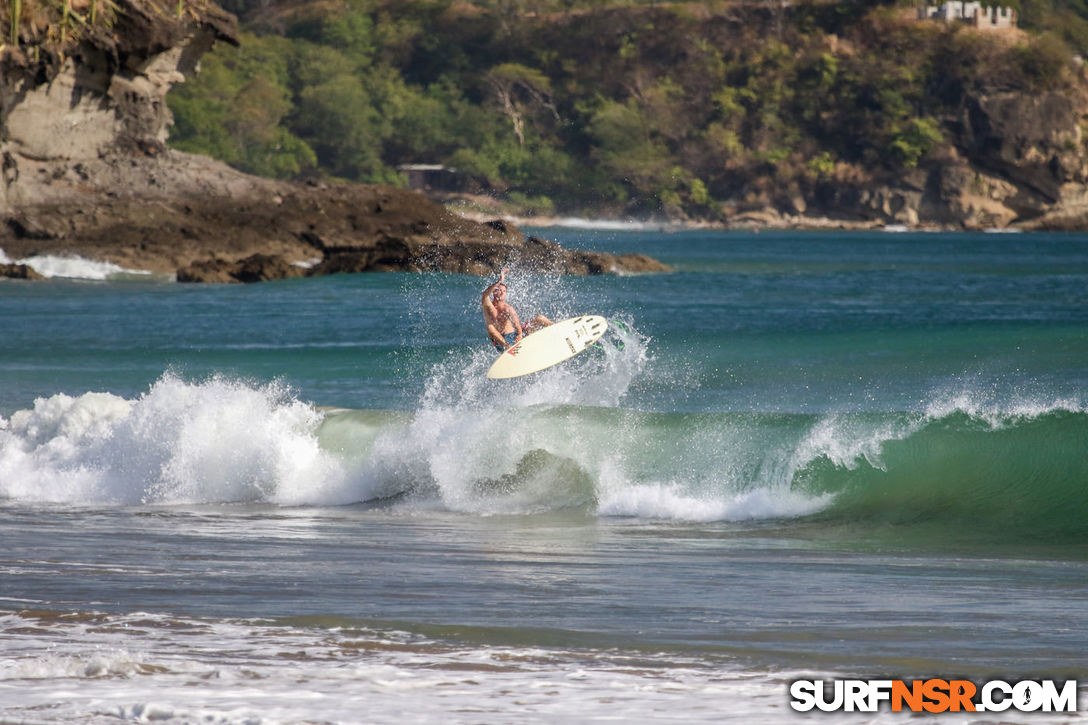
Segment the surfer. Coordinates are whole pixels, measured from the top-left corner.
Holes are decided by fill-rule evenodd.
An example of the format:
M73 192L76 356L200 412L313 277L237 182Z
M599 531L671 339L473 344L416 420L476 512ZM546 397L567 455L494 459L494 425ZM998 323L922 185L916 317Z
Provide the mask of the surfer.
M490 285L482 294L481 303L488 337L495 348L501 352L516 344L526 335L536 330L554 323L544 315L538 315L523 327L514 307L506 302L507 287L505 283L506 269L502 269L499 280Z

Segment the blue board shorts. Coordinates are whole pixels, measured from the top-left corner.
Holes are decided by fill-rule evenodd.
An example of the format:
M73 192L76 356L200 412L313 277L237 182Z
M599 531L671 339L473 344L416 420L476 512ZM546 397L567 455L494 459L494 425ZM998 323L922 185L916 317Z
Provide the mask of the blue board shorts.
M517 338L517 331L511 331L513 332L503 334L503 338L507 341L507 345L512 346L515 342ZM492 340L492 343L495 348L501 352L508 348Z

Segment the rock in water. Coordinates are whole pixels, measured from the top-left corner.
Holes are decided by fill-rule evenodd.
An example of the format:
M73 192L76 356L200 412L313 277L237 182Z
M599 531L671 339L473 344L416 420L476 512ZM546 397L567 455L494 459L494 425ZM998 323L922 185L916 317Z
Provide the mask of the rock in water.
M0 277L29 280L41 280L46 278L26 264L0 264Z

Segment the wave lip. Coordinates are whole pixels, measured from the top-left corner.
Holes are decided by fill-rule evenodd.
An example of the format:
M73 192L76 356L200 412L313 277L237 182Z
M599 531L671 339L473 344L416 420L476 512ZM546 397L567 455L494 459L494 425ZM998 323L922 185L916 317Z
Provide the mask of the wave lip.
M1025 403L1002 406L976 403L964 397L930 405L927 413L902 420L893 433L884 433L856 449L853 455L836 456L828 450L815 455L797 471L792 489L805 494L830 496L831 504L816 517L823 520L872 526L919 527L946 537L995 539L1006 542L1019 541L1088 543L1088 499L1083 494L1088 475L1088 411L1066 400L1048 404Z

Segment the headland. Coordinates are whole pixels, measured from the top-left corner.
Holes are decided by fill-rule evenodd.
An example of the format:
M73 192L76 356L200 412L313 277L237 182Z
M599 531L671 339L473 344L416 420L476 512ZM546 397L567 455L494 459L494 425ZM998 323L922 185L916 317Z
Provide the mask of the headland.
M632 273L665 270L665 266L643 255L615 255L566 249L548 240L525 236L516 226L500 221L480 222L464 218L418 193L400 188L321 180L283 182L245 174L213 159L167 148L166 141L172 118L164 98L172 86L195 74L200 57L216 43L238 43L236 18L208 2L185 3L184 8L163 0L117 0L106 21L85 22L78 34L57 36L49 22L26 24L17 43L0 47L0 247L11 260L37 255L73 255L195 282L247 282L330 273L400 270L489 274L504 266L568 274ZM34 278L23 264L0 267L0 275ZM89 12L84 3L73 2L73 11Z

